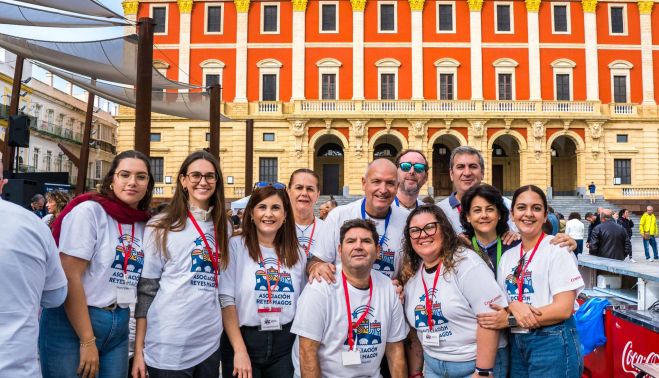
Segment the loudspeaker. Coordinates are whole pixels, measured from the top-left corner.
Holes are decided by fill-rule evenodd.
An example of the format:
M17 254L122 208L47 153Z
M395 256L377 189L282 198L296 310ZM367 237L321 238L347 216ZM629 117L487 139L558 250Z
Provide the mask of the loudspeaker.
M9 135L8 142L9 146L18 147L29 147L29 143L30 135L29 130L30 122L30 118L23 114L22 114L9 117Z
M29 207L32 196L38 193L38 184L36 181L21 179L9 179L7 184L4 186L2 195L4 199L23 207Z

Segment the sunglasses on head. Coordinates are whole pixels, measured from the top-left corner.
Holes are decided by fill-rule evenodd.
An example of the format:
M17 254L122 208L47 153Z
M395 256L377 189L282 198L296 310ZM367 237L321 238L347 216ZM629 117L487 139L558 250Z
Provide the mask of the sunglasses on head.
M408 172L413 168L416 173L424 173L427 169L427 165L422 163L401 162L400 164L399 162L399 168L404 172Z
M257 189L271 186L272 187L277 190L282 190L286 189L286 185L282 183L278 182L272 182L260 181L255 183L253 189Z

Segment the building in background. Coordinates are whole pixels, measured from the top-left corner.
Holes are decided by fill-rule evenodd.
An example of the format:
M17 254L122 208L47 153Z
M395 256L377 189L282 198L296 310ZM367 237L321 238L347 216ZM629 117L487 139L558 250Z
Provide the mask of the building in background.
M154 64L171 79L202 85L218 82L222 85L222 112L235 121L221 124L221 159L227 198L242 197L245 180L245 120L254 119L254 181L285 181L295 168L310 167L320 174L322 194L361 193L361 173L373 157L392 157L403 148L417 148L427 153L431 166L428 192L437 196L451 193L447 161L453 148L471 144L485 154L485 179L508 194L522 184L533 183L556 195L582 194L592 180L607 199L636 199L659 198L659 122L655 95L659 88L659 18L652 1L574 1L392 0L192 1L141 0L123 2L126 18L152 17L156 20ZM156 197L172 197L178 167L189 152L208 146L208 123L153 115L151 155L156 177ZM119 150L133 147L134 112L124 107L119 111Z
M32 76L34 67L26 59L23 74L24 81L19 108L22 112L31 117L30 134L30 144L28 148L17 148L17 172L69 172L70 185L76 183L77 169L60 148L59 142L75 155L79 156L85 117L87 95L74 96L72 85L68 85L65 91L53 87L53 75L46 73L45 83ZM109 112L96 107L93 115L87 185L87 189L94 189L108 170L116 152L116 141L117 123ZM8 120L8 109L10 104L14 71L15 55L0 49L0 91L2 98L0 109L0 133L3 137ZM111 111L116 107L103 100L96 103Z

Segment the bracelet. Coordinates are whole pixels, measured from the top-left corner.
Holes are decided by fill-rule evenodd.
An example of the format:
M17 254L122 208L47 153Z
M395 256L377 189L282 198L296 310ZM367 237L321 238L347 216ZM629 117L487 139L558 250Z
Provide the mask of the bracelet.
M419 377L423 378L423 372L416 372L416 373L408 375L408 378L414 378Z
M80 342L80 347L83 348L88 346L96 342L96 337L91 337L93 338L85 342Z

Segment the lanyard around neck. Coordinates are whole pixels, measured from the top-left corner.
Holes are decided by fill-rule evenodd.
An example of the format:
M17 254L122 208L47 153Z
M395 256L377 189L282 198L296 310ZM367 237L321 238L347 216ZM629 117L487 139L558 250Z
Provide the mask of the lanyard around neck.
M275 281L273 286L270 284L270 280L267 268L266 268L264 260L261 251L259 254L259 263L262 269L264 270L267 287L268 303L270 306L272 303L272 289L278 286L280 279L280 260L277 256L277 272Z
M219 287L218 284L219 262L220 253L219 248L219 243L217 231L217 228L214 224L215 250L214 254L207 239L204 233L190 211L188 211L188 216L191 221L202 239L208 252L214 270L215 276L215 288ZM202 257L203 259L203 252Z
M442 264L440 260L440 262L436 269L431 292L429 292L427 286L423 277L423 272L424 268L422 263L421 279L423 284L425 296L425 300L426 314L428 318L428 325L430 331L433 327L433 317L432 319L433 312L432 308L433 302L430 297L430 293L433 293L434 297L438 297L438 292L437 294L436 288Z
M502 243L501 239L498 235L497 238L497 253L495 270L497 269L502 255ZM489 256L485 256L479 245L475 235L474 235L471 240L475 251L484 258L487 257L489 262Z
M379 245L381 249L384 243L390 219L392 214L392 210L390 206L387 213L387 214L385 218L385 225L383 234L380 236ZM366 200L365 197L362 201L361 208L361 213L362 219L366 220L367 218L366 207Z
M118 227L120 238L121 246L124 253L124 258L123 269L124 275L127 274L127 267L132 251L134 239L135 227L134 222L131 226L131 237L129 241L129 245L127 250L122 238L123 236L122 225L118 222Z
M353 336L353 330L358 328L359 326L364 320L370 311L371 307L371 303L373 288L372 279L369 275L369 298L365 310L355 323L352 322L352 312L350 304L350 300L349 296L347 279L344 272L342 270L342 279L346 304L347 313L348 319L348 342L350 350L354 350L354 346L355 342Z
M541 234L526 263L521 270L517 278L518 294L518 301L522 303L523 291L523 286L524 276L537 250L545 235L543 231ZM523 243L520 243L520 264L522 264L524 255L523 247Z

